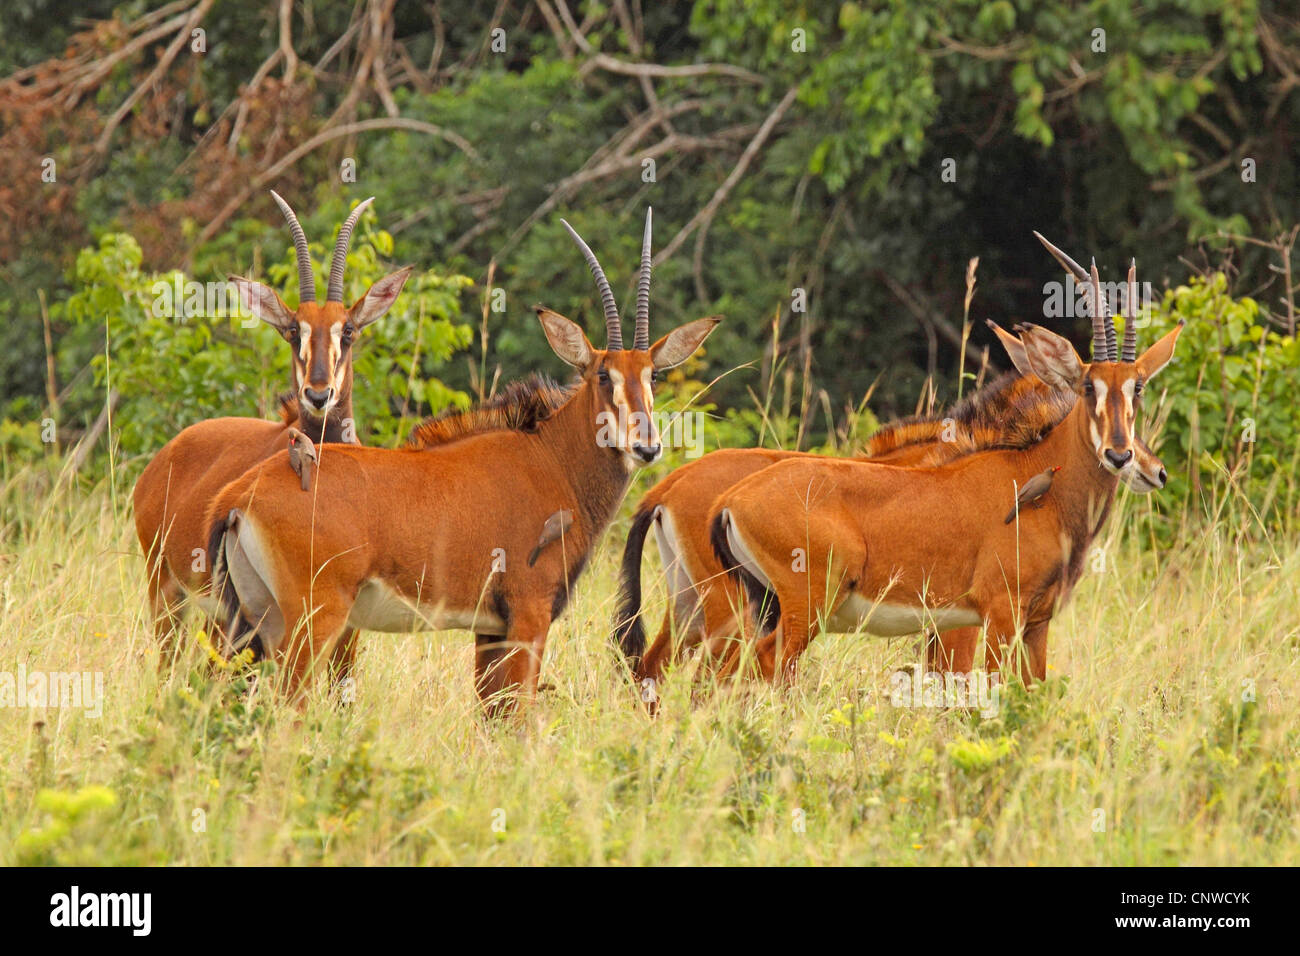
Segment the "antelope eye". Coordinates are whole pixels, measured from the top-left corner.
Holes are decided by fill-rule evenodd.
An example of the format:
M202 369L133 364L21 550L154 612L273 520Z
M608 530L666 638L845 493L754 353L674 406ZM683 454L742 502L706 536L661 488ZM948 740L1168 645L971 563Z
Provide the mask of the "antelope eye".
M291 341L295 341L299 338L300 332L299 328L297 326L293 326L286 331L287 338Z
M608 371L604 369L600 369L598 372L598 382L602 385L609 385L611 381Z
M1083 385L1083 390L1085 395L1090 395L1094 394L1095 389L1093 384L1091 380L1086 380Z
M346 326L342 331L342 340L349 343L354 337L356 330L350 326Z
M650 380L652 384L657 382L659 379L659 373L657 369L652 369L650 375Z
M1135 398L1139 397L1142 393L1145 385L1141 382L1136 382L1134 386L1134 396Z

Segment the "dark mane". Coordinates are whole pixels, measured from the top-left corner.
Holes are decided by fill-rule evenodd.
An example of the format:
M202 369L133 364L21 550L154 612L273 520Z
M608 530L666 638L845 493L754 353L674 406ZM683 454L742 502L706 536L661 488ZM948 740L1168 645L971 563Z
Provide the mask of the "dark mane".
M533 375L526 379L510 383L500 393L478 406L463 411L451 410L425 420L414 428L407 443L407 447L424 448L444 444L484 432L505 430L531 432L569 399L574 389L560 386L542 375Z
M1050 388L1035 376L1005 373L949 408L923 415L909 417L882 427L868 441L863 454L877 456L909 446L940 441L949 446L948 459L991 449L1024 449L1036 443L1068 414L1076 399L1074 392ZM951 429L945 423L950 420L954 423Z
M299 421L300 413L297 394L292 391L287 391L280 394L277 399L279 411L282 422L286 425L294 425Z

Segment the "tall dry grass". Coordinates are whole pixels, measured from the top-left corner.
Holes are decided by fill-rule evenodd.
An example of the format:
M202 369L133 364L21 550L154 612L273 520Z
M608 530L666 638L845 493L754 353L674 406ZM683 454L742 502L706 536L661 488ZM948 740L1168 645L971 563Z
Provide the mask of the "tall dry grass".
M796 687L782 691L748 685L693 697L688 673L667 681L659 718L647 718L615 662L608 641L623 523L607 535L548 645L543 678L554 685L522 723L484 724L471 686L472 641L465 633L364 637L353 704L318 696L301 713L246 687L244 678L213 669L198 643L199 619L186 625L183 660L160 670L145 608L142 560L131 529L126 482L50 491L48 473L29 467L5 478L0 671L98 671L104 678L103 714L97 720L76 709L0 707L0 863L179 864L1300 864L1300 596L1300 552L1294 539L1235 533L1249 520L1189 530L1171 547L1155 548L1123 532L1151 500L1123 497L1101 540L1106 569L1087 574L1051 629L1049 681L1031 690L1007 687L997 716L890 706L890 674L919 660L917 641L828 634L814 641ZM663 596L651 557L646 566L648 624L656 626Z

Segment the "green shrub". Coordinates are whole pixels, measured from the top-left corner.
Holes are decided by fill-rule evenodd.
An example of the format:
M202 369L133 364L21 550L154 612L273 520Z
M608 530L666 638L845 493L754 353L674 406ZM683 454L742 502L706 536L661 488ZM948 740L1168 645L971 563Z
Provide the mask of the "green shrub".
M1265 523L1276 524L1295 514L1298 443L1300 436L1300 345L1294 336L1283 336L1269 326L1256 301L1229 295L1227 278L1221 271L1169 290L1154 308L1150 325L1138 334L1144 347L1171 329L1180 320L1187 321L1171 363L1156 380L1147 400L1148 416L1158 421L1167 416L1157 447L1170 475L1169 487L1155 496L1165 514L1219 518L1216 507L1235 495L1243 497ZM1151 435L1150 423L1141 430Z
M206 418L227 415L274 416L277 395L288 388L290 356L280 337L260 324L249 329L219 301L182 309L155 309L171 289L185 291L190 277L178 271L156 274L141 270L141 247L131 235L112 232L78 254L72 276L73 294L50 308L54 318L70 324L69 349L94 343L93 376L81 389L82 408L99 406L110 389L123 396L114 417L113 436L124 459L150 455L183 427ZM362 442L391 445L401 441L417 417L452 406L467 407L469 396L444 384L436 375L456 353L470 345L473 329L461 320L461 293L473 283L469 278L430 270L413 274L389 314L365 331L354 360L354 404ZM381 260L393 252L389 233L371 228L364 217L348 258L345 300L352 301L394 267ZM285 291L295 284L296 268L290 248L283 260L268 267L267 285ZM315 263L320 282L328 273L328 262ZM298 298L291 294L285 300L293 308Z

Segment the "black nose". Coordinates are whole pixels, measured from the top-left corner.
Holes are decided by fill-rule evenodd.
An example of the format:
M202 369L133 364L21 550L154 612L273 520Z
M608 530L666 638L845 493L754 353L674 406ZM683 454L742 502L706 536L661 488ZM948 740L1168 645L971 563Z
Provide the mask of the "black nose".
M304 396L308 403L318 409L323 408L331 396L332 392L330 388L318 390L310 387L304 388Z
M1133 458L1133 453L1131 449L1127 450L1122 453L1117 452L1112 449L1106 449L1104 454L1107 460L1114 468L1119 469L1125 466Z
M661 445L657 444L650 446L642 445L638 443L633 445L633 452L646 463L654 462L659 456L661 449Z

